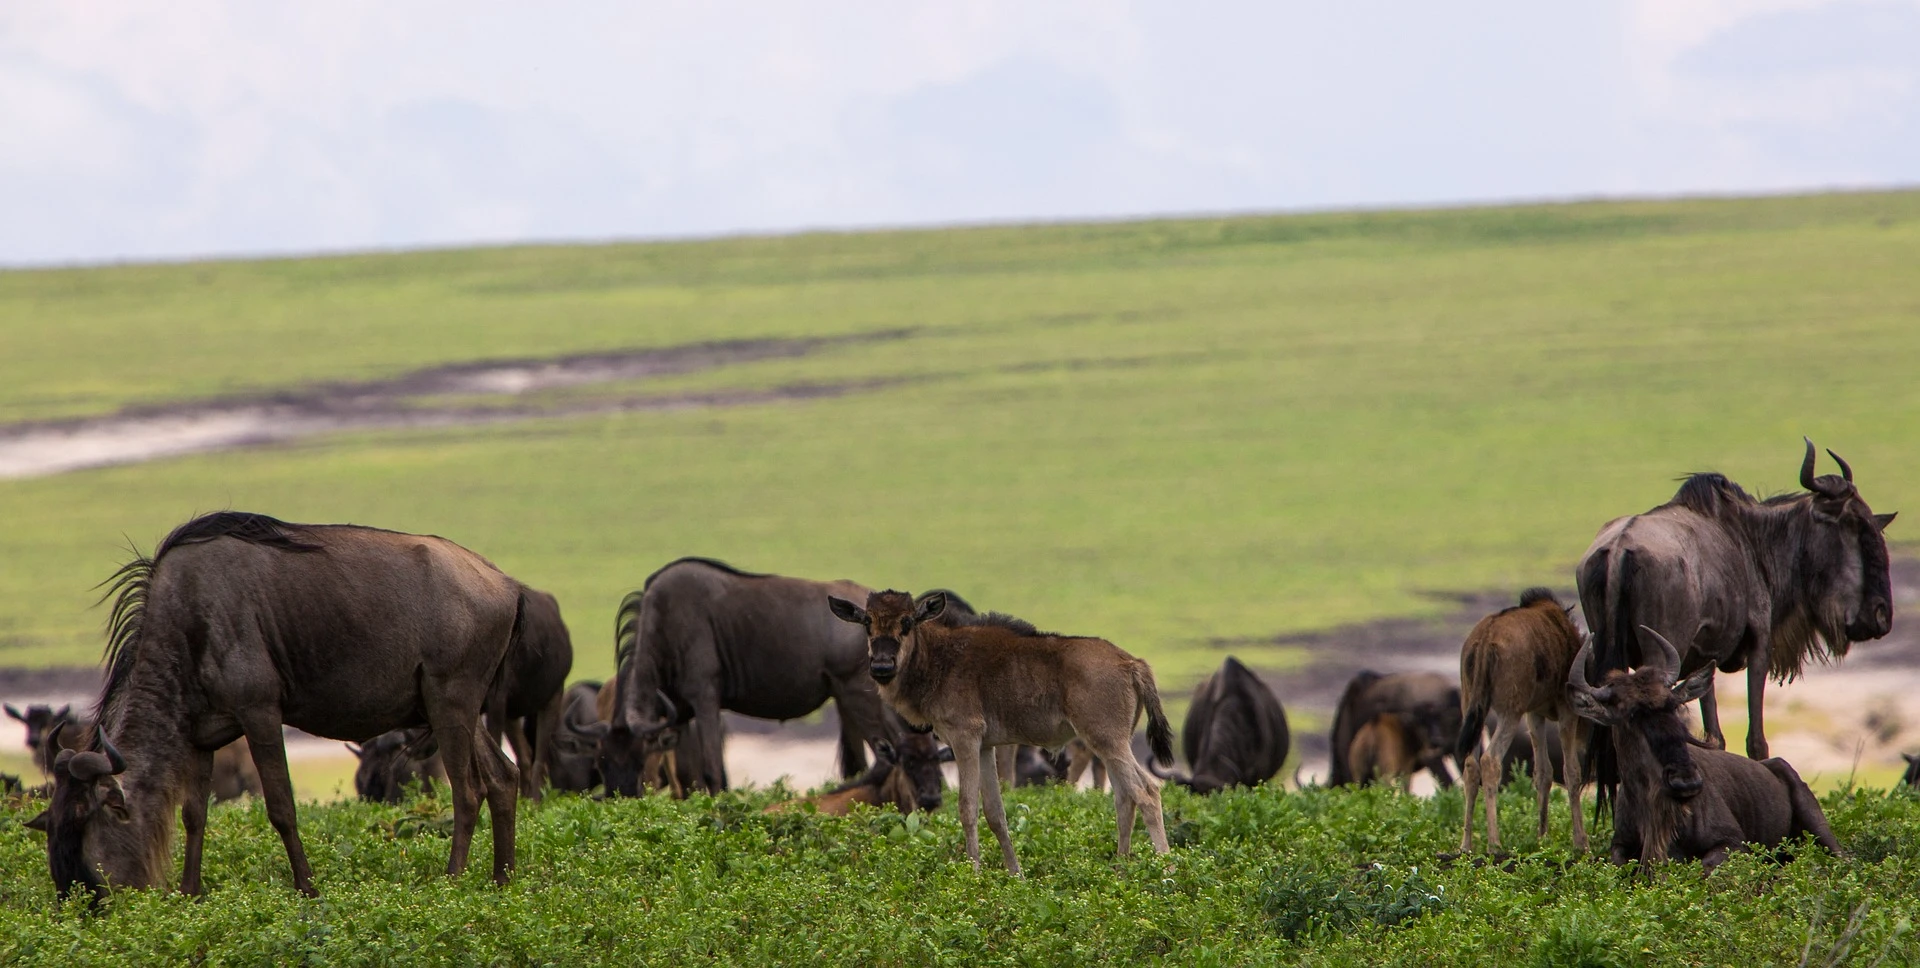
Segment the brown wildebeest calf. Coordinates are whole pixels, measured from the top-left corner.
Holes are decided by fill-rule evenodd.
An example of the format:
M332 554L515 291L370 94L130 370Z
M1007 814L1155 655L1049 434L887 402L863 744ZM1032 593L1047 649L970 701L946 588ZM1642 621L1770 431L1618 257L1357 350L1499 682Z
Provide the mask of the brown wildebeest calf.
M1536 752L1546 750L1546 722L1550 719L1558 724L1563 751L1564 784L1569 794L1574 849L1585 854L1589 845L1581 812L1580 748L1586 730L1570 701L1564 682L1581 643L1577 628L1549 589L1533 587L1522 594L1519 604L1482 619L1468 635L1461 653L1461 702L1464 719L1458 742L1466 797L1461 852L1471 851L1475 801L1481 787L1485 786L1488 849L1499 850L1497 802L1504 760L1524 719ZM1552 772L1536 757L1534 780L1538 810L1538 837L1547 835ZM1491 721L1491 740L1482 736Z
M1421 746L1418 737L1408 730L1395 713L1384 713L1362 726L1354 736L1348 755L1350 774L1362 787L1378 780L1390 783L1404 792L1409 792L1412 775L1421 765L1419 757Z
M1114 788L1120 854L1129 853L1136 806L1144 816L1155 852L1168 851L1159 791L1130 749L1133 730L1144 708L1154 758L1172 763L1172 731L1161 706L1149 666L1103 639L1046 634L1005 625L985 624L947 628L931 621L945 606L945 596L931 595L917 605L911 595L891 590L869 594L865 608L839 598L828 598L834 615L866 628L872 676L883 699L910 724L932 727L953 749L959 776L960 814L969 860L979 869L978 816L981 799L1009 872L1020 869L1006 824L997 776L981 772L981 756L989 748L1021 743L1057 749L1078 734L1105 764Z
M1773 848L1804 833L1835 855L1841 852L1815 796L1789 763L1777 757L1759 761L1705 746L1689 736L1680 714L1683 706L1704 694L1711 684L1715 667L1708 665L1680 681L1681 653L1660 634L1644 624L1641 628L1658 645L1658 651L1641 646L1641 655L1659 658L1632 671L1610 670L1599 687L1590 686L1586 671L1594 649L1590 638L1571 665L1568 682L1571 700L1581 716L1610 727L1621 783L1615 810L1611 858L1614 863L1664 861L1671 856L1700 859L1709 874L1733 851L1751 843Z
M766 808L767 813L793 812L810 804L819 815L846 816L857 802L877 806L891 805L902 814L909 814L917 809L929 812L938 810L943 802L944 778L940 764L954 759L952 749L941 746L931 733L909 732L904 733L898 747L884 740L876 745L876 762L860 777L823 794L776 803Z

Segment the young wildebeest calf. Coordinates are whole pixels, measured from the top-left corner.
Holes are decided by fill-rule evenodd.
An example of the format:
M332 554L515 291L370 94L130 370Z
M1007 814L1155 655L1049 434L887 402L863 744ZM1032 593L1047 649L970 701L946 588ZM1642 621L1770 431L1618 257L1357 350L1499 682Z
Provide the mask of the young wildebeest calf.
M883 740L876 744L876 762L860 777L817 796L780 802L765 808L767 813L792 812L810 803L818 814L846 817L856 802L877 806L892 805L902 814L910 814L916 809L930 812L939 810L943 801L944 778L940 764L954 759L953 750L941 746L932 734L906 731L897 746Z
M1714 667L1706 666L1686 680L1677 681L1681 658L1674 646L1651 628L1641 627L1659 646L1659 661L1631 671L1611 670L1598 688L1591 686L1585 673L1594 649L1590 638L1571 666L1568 682L1572 702L1581 716L1610 727L1621 779L1611 856L1614 863L1664 861L1671 855L1699 859L1709 873L1726 859L1730 851L1749 843L1772 847L1809 832L1819 845L1837 854L1841 851L1811 790L1783 758L1758 761L1701 745L1689 737L1680 715L1681 707L1702 695L1711 683ZM1643 646L1642 655L1657 654Z
M866 628L872 676L883 699L910 724L932 727L953 749L959 776L960 814L970 861L979 868L978 819L980 801L984 799L988 824L999 841L1006 867L1017 874L1020 869L1006 824L997 775L982 775L980 763L984 749L1013 744L1058 748L1078 734L1106 764L1114 787L1120 854L1128 854L1136 806L1143 812L1155 852L1168 851L1159 793L1131 750L1132 731L1144 707L1148 720L1148 737L1155 759L1172 762L1172 735L1148 666L1103 639L1052 635L997 625L946 628L932 621L946 605L944 596L932 595L918 605L906 592L871 592L864 609L840 598L828 598L834 615Z
M1370 785L1377 780L1389 783L1404 792L1409 792L1412 775L1421 766L1420 757L1421 744L1418 738L1406 728L1396 713L1382 713L1355 733L1348 755L1349 774L1362 786Z
M1497 802L1505 757L1524 718L1536 752L1546 750L1546 723L1549 718L1558 723L1563 752L1564 785L1569 793L1574 847L1582 854L1589 848L1580 803L1582 781L1578 757L1584 730L1563 685L1581 643L1578 630L1549 589L1533 587L1522 594L1520 604L1482 619L1468 635L1460 655L1463 723L1458 742L1466 797L1461 852L1471 851L1475 801L1481 787L1485 786L1488 849L1499 850ZM1551 768L1533 770L1538 806L1538 836L1544 837L1548 830L1550 790L1554 781ZM1483 741L1490 724L1492 739Z

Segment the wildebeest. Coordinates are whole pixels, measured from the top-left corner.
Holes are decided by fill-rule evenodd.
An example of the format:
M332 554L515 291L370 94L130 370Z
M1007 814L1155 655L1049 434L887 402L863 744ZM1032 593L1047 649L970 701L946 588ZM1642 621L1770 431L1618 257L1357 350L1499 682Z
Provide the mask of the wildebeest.
M1547 720L1557 723L1572 819L1572 838L1576 850L1584 854L1589 847L1581 809L1580 751L1584 730L1564 687L1568 671L1582 640L1569 615L1548 588L1530 588L1520 596L1519 604L1483 618L1470 632L1463 645L1460 659L1463 725L1456 741L1466 799L1461 852L1471 851L1475 802L1483 786L1487 789L1486 812L1488 849L1499 850L1498 795L1511 743L1523 724L1529 729L1533 751L1547 751ZM1544 838L1548 832L1552 769L1538 769L1533 775L1538 813L1537 835Z
M1908 765L1902 779L1903 783L1910 787L1920 788L1920 754L1901 753Z
M707 727L683 717L671 700L657 691L654 713L665 726L643 734L638 742L605 742L616 726L610 719L617 715L618 684L604 687L597 683L577 683L570 691L568 710L555 741L566 743L564 756L585 755L588 762L569 761L567 789L587 790L602 784L608 796L640 796L653 790L670 789L676 798L683 798L707 775L702 758L702 730Z
M10 704L5 704L4 711L10 717L22 723L26 728L25 744L29 750L34 764L42 773L51 774L51 762L56 752L49 749L48 737L58 725L64 722L71 722L82 728L92 724L80 721L74 715L69 703L56 708L46 704L31 704L23 711Z
M1355 733L1348 755L1349 773L1359 785L1366 786L1378 782L1388 783L1407 793L1410 789L1412 775L1420 766L1421 742L1411 731L1407 730L1397 714L1385 711L1363 726Z
M1594 638L1600 670L1625 669L1644 660L1632 630L1645 624L1681 646L1684 672L1710 666L1726 673L1747 669L1749 714L1748 755L1756 760L1768 757L1762 710L1766 678L1787 682L1798 676L1810 656L1844 657L1852 642L1881 638L1892 628L1892 596L1888 553L1882 532L1896 515L1873 513L1853 484L1851 468L1835 454L1843 476L1814 476L1815 448L1809 439L1798 479L1805 492L1758 500L1718 473L1689 475L1670 502L1642 514L1615 519L1601 530L1576 569L1581 605ZM1710 678L1699 709L1710 744L1725 746Z
M599 733L593 728L600 720L597 708L602 684L594 681L580 681L570 686L564 694L561 718L553 736L553 747L547 762L550 783L557 791L586 792L603 783L598 766Z
M1451 787L1454 779L1446 763L1458 737L1462 720L1458 685L1444 675L1427 672L1405 672L1383 675L1370 671L1357 672L1342 694L1330 734L1329 786L1337 786L1358 782L1351 769L1350 746L1357 731L1383 713L1394 713L1402 726L1421 742L1417 759L1420 767L1430 771L1439 787Z
M210 790L214 803L225 802L247 794L259 797L263 795L263 788L259 774L253 762L250 747L244 736L216 751L214 755Z
M487 701L487 724L493 742L498 746L503 732L519 768L522 794L537 800L547 773L546 759L550 753L561 712L566 680L572 661L571 639L556 600L551 594L521 586L520 629L502 667L502 673Z
M747 572L708 558L681 558L659 569L622 601L616 620L620 672L617 709L602 748L626 747L636 759L655 733L674 724L657 709L657 695L699 724L700 786L712 793L726 788L721 709L755 717L783 721L808 715L832 698L840 721L839 763L844 777L858 776L867 766L866 743L879 740L899 741L886 730L882 702L867 671L866 646L857 632L837 622L818 607L827 596L865 597L869 590L851 581L822 582Z
M954 759L952 749L941 745L931 734L904 730L900 746L883 741L877 745L875 763L860 777L816 796L779 802L769 806L765 812L774 813L796 811L810 805L818 814L846 816L856 802L876 806L892 805L903 815L917 810L936 812L943 803L944 778L940 764Z
M464 869L482 792L491 810L495 880L505 882L513 861L516 770L479 732L481 709L517 627L518 585L481 557L444 539L345 525L298 525L255 514L221 511L190 520L170 533L150 557L136 557L110 579L111 608L104 683L84 750L56 762L54 799L45 817L50 869L58 889L160 886L168 881L172 816L180 808L187 837L181 890L197 895L214 750L245 734L262 781L268 818L284 842L297 890L316 894L298 831L282 733L285 724L328 738L361 741L391 729L430 724L453 787L454 827L447 871Z
M1143 814L1155 852L1168 851L1159 792L1130 749L1134 725L1145 710L1153 756L1170 763L1172 736L1148 665L1103 639L1039 633L1032 626L988 623L948 628L933 621L945 607L945 597L934 593L918 603L907 592L885 591L868 594L864 608L839 597L828 598L832 615L865 629L870 673L885 701L911 726L931 728L953 748L958 775L961 820L970 861L979 869L978 816L983 798L988 824L999 841L1007 870L1020 871L1006 823L997 776L981 771L984 750L1015 743L1057 749L1078 734L1107 765L1114 789L1120 854L1128 854L1136 808Z
M1180 739L1190 773L1163 773L1149 765L1154 773L1204 795L1227 787L1260 785L1279 772L1290 750L1290 733L1283 706L1264 681L1236 658L1228 656L1219 669L1196 687Z
M1679 713L1684 704L1705 693L1714 672L1706 665L1686 679L1678 679L1682 656L1657 630L1641 627L1658 647L1636 670L1607 670L1600 686L1591 686L1586 671L1595 647L1590 638L1570 668L1568 684L1572 703L1583 717L1609 726L1622 783L1615 807L1611 860L1619 865L1635 858L1646 864L1674 857L1700 860L1709 873L1727 858L1729 852L1749 843L1774 847L1805 832L1836 855L1841 851L1811 790L1783 758L1758 761L1713 748L1695 748Z
M437 751L428 749L432 744L431 736L425 729L391 730L378 735L363 744L348 744L348 748L359 760L354 780L356 794L364 801L394 804L401 803L410 786L431 794L433 780L446 781L446 772Z

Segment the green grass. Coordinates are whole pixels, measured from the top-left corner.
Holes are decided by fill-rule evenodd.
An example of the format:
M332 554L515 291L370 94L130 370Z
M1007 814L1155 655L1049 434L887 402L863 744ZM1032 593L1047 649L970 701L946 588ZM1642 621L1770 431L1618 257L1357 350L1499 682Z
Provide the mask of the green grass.
M1531 835L1531 792L1513 786L1501 803L1512 861L1504 865L1444 864L1439 857L1458 843L1459 792L1422 799L1375 791L1236 791L1205 799L1167 792L1173 854L1116 859L1111 801L1092 792L1018 791L1009 810L1026 877L968 867L952 805L927 820L871 811L844 819L758 813L769 793L599 803L565 796L521 812L517 877L495 890L478 868L451 882L442 876L447 847L439 804L302 806L301 829L323 898L309 901L292 892L284 854L259 805L216 807L207 843L208 896L200 902L160 892L121 892L98 917L77 901L58 905L46 877L41 837L17 825L35 806L0 808L0 963L69 966L138 963L359 965L389 963L399 953L417 965L780 964L929 965L1183 964L1656 966L1796 964L1809 947L1813 964L1916 965L1920 956L1909 929L1920 905L1920 801L1907 794L1836 792L1823 801L1847 858L1803 847L1790 862L1740 854L1708 879L1696 864L1669 864L1640 877L1595 858L1569 864L1564 801L1544 842ZM1841 941L1857 912L1850 959Z
M615 388L571 392L574 397L884 378L898 383L836 399L735 408L550 419L487 429L343 434L283 447L0 483L0 664L86 664L98 654L100 616L88 590L118 563L125 536L145 548L192 513L224 507L449 535L562 598L587 675L608 672L612 606L656 566L681 554L717 555L751 568L916 589L942 584L1048 627L1104 635L1151 660L1176 687L1218 663L1216 642L1440 609L1422 591L1560 584L1600 523L1663 501L1682 471L1715 468L1760 491L1792 487L1803 432L1848 457L1877 510L1911 507L1919 471L1920 193L808 236L650 245L526 248L0 274L0 413L15 418L78 414L220 392L378 375L436 362L755 336L871 332L912 326L915 335ZM1271 666L1299 660L1294 652L1240 650Z

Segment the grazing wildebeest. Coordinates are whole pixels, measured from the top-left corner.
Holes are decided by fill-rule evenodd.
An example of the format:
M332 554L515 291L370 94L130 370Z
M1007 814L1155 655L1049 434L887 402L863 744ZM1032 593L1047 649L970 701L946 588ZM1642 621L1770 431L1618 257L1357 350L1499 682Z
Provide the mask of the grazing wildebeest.
M252 760L250 748L244 736L215 751L210 789L214 803L226 802L248 793L259 798L264 793L259 774Z
M0 794L11 795L23 793L25 789L19 776L0 772Z
M620 665L617 715L602 742L603 750L624 747L638 760L656 732L675 724L657 709L657 695L699 725L700 786L712 793L726 789L721 710L781 721L808 715L832 698L840 719L839 761L843 777L858 777L867 767L866 743L900 738L887 732L881 699L866 671L866 649L860 635L823 613L818 604L826 596L864 597L869 590L851 581L822 582L745 572L711 559L682 558L658 570L622 601L616 621Z
M1908 765L1902 779L1903 783L1910 787L1920 788L1920 754L1901 753Z
M1708 873L1725 860L1729 852L1749 844L1774 847L1805 832L1836 855L1841 852L1813 793L1784 759L1754 760L1716 749L1694 746L1680 715L1681 706L1704 694L1713 676L1712 666L1704 666L1687 679L1679 679L1681 653L1659 632L1642 627L1658 648L1634 671L1608 670L1598 687L1591 686L1586 671L1594 649L1590 638L1570 668L1568 684L1572 702L1582 716L1609 727L1622 782L1615 806L1611 859L1614 863L1663 861L1672 856L1700 860Z
M594 682L574 685L573 697L561 729L569 748L590 758L586 774L571 766L569 784L586 778L585 786L564 788L585 790L602 783L608 796L639 796L657 789L670 789L675 798L684 798L707 774L701 758L703 724L687 719L664 693L656 693L655 715L668 725L645 734L638 743L604 741L616 727L609 717L617 716L618 684L605 688Z
M1499 850L1498 795L1511 743L1523 724L1529 729L1533 751L1547 750L1547 721L1558 724L1575 849L1582 854L1589 848L1581 808L1582 781L1579 758L1584 729L1563 685L1582 640L1568 613L1548 588L1530 588L1521 595L1519 604L1483 618L1468 634L1460 658L1463 724L1456 741L1466 799L1461 852L1471 851L1476 800L1483 786L1487 790L1486 809L1487 843L1490 850ZM1534 771L1537 807L1537 837L1548 833L1552 769Z
M1329 787L1359 782L1351 770L1350 748L1354 735L1366 724L1389 711L1420 741L1419 766L1431 773L1439 787L1451 787L1454 779L1445 761L1452 752L1460 730L1461 716L1459 689L1453 681L1438 673L1406 672L1384 675L1364 670L1351 679L1340 700L1330 734Z
M1290 734L1283 706L1265 682L1237 659L1229 655L1218 670L1197 686L1180 737L1190 773L1163 773L1149 765L1151 771L1203 795L1232 786L1258 786L1279 772L1290 750Z
M433 791L431 780L447 780L445 769L437 752L428 749L432 744L431 735L424 729L391 730L378 735L363 744L346 744L359 761L354 780L356 792L363 801L401 804L410 786L430 795Z
M592 727L600 721L597 706L603 684L593 681L575 682L565 693L560 723L553 735L553 749L547 761L550 783L557 791L586 792L602 784L602 778L598 766L599 733Z
M49 749L48 737L60 723L69 722L83 728L92 724L77 719L73 714L70 703L56 708L46 704L31 704L23 711L10 704L5 704L4 710L9 717L21 722L26 728L25 744L29 750L34 764L42 773L51 774L51 762L56 752Z
M547 773L546 763L561 713L566 678L571 669L572 651L570 635L552 594L521 586L521 631L508 653L500 677L488 699L487 722L492 741L498 746L503 732L519 768L522 794L537 801Z
M1018 873L1020 869L1007 828L997 775L981 773L983 751L1012 743L1058 748L1078 734L1106 764L1114 786L1120 854L1128 854L1137 806L1144 816L1155 851L1168 851L1159 791L1130 748L1134 725L1145 710L1153 756L1170 763L1172 736L1148 665L1103 639L1045 634L997 622L948 628L933 621L945 607L945 596L931 595L918 604L907 592L885 591L868 594L864 607L834 596L827 601L834 616L865 629L870 673L886 703L910 725L931 728L953 748L958 775L961 818L969 860L979 869L978 816L983 798L988 824L999 841L1007 870Z
M1421 743L1417 736L1407 729L1396 713L1384 712L1363 726L1355 733L1348 755L1349 771L1359 785L1366 786L1378 782L1385 782L1399 788L1403 792L1410 792L1412 774L1420 767Z
M197 895L214 750L245 734L261 778L269 820L284 841L297 890L316 894L298 831L282 733L285 724L328 738L360 741L391 729L430 724L450 777L455 821L447 871L463 870L483 789L491 813L495 880L505 882L513 861L516 770L478 731L483 704L517 627L518 585L480 556L443 539L346 525L298 525L251 513L221 512L191 519L168 535L151 557L136 557L112 577L107 674L84 747L55 769L55 797L46 818L50 872L62 893L81 883L98 895L107 885L149 887L168 881L172 816L180 808L187 837L181 890Z
M1711 666L1725 673L1747 670L1749 715L1748 756L1767 758L1762 702L1768 675L1783 683L1799 676L1809 656L1844 657L1852 642L1881 638L1892 628L1892 598L1888 552L1882 532L1896 515L1873 513L1854 486L1851 469L1835 455L1843 475L1814 477L1815 447L1809 439L1798 479L1805 492L1758 500L1718 473L1689 475L1671 501L1642 514L1615 519L1602 529L1576 568L1581 605L1595 641L1600 670L1625 669L1644 660L1632 630L1645 624L1681 645L1684 672ZM1709 741L1717 749L1725 746L1710 678L1699 709ZM1610 782L1602 757L1602 784Z
M876 806L893 805L901 814L910 814L916 809L928 812L938 811L943 801L944 778L940 764L955 759L951 748L941 746L931 732L923 733L906 730L898 747L884 741L877 744L875 763L861 777L816 796L780 802L769 806L765 812L776 813L800 810L810 804L816 813L837 816L847 816L856 802Z

